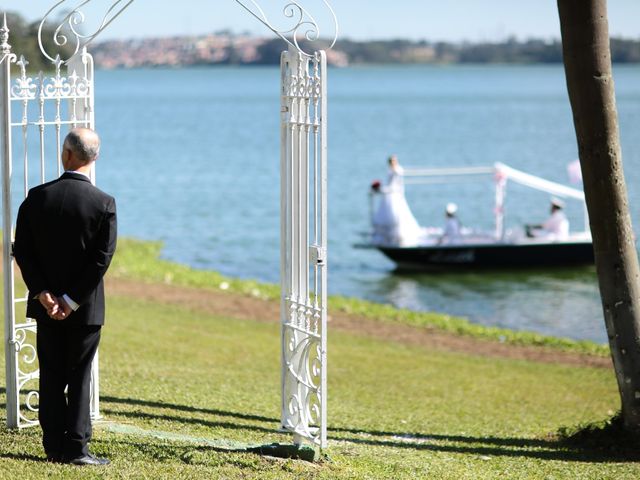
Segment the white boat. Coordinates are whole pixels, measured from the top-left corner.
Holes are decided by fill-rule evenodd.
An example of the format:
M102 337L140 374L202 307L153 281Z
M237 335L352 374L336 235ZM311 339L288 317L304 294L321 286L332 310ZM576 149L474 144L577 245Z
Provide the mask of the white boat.
M594 257L591 235L589 229L584 193L580 190L534 176L497 162L493 167L479 167L424 169L408 168L404 170L405 183L410 185L452 182L462 178L477 177L480 181L492 177L495 181L495 229L491 232L482 232L463 228L455 242L443 243L443 228L423 227L413 243L394 244L370 233L366 242L358 247L376 248L402 268L425 269L483 267L517 268L526 267L594 264ZM551 235L536 237L528 237L523 230L505 231L504 204L508 182L514 182L560 198L582 202L584 210L584 227L582 231L576 231L560 236ZM372 228L373 233L373 202L376 195L371 194Z

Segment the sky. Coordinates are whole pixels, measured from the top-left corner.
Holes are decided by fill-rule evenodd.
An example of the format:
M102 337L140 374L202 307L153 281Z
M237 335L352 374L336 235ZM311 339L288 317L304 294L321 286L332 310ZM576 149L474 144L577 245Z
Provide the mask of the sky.
M512 36L522 40L533 37L548 39L560 37L556 0L394 0L390 2L379 0L328 0L334 9L340 26L340 37L358 40L399 38L424 39L435 41L500 41ZM238 4L236 0L134 0L127 10L100 35L101 39L182 35L195 35L229 29L237 33L246 32L262 36L270 35L269 31ZM609 0L609 27L612 36L640 39L640 0ZM0 0L0 10L16 11L32 21L42 18L45 12L60 0ZM297 0L317 18L323 36L331 36L333 31L331 19L322 0ZM278 27L286 25L282 10L289 0L256 0ZM116 0L91 0L84 9L92 25L98 25L103 15ZM87 0L65 0L58 9L72 8ZM251 5L251 0L244 0L244 4ZM129 0L119 0L124 4Z

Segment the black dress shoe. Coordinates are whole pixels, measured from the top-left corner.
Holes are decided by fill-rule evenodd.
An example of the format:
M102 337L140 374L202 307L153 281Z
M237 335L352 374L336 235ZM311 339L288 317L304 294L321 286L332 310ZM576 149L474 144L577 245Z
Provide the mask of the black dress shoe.
M101 466L110 464L109 459L96 457L91 454L87 454L87 455L67 460L66 464L67 463L80 466L85 466L89 465L94 466Z

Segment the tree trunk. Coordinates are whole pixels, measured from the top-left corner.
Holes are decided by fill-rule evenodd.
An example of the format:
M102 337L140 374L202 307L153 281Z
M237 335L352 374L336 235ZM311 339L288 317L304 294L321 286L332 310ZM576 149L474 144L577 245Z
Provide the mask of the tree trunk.
M640 433L640 274L624 179L610 53L606 0L558 0L566 78L573 115L594 248L597 272L605 322L622 405L622 415L626 429Z

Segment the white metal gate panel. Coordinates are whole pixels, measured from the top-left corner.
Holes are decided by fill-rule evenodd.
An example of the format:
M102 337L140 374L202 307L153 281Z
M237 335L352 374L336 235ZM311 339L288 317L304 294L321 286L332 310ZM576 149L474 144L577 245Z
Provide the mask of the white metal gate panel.
M37 381L39 377L35 342L36 324L33 319L25 318L27 292L20 278L16 276L12 248L16 209L32 187L58 177L61 172L60 154L66 131L76 126L94 128L94 78L92 57L84 49L65 64L57 56L52 65L52 72L29 76L27 59L12 54L6 20L0 31L1 50L0 69L2 108L0 115L0 136L2 140L3 275L4 292L7 422L8 428L19 428L37 424L38 392ZM99 418L98 371L98 360L96 355L92 373L92 418Z
M304 441L326 448L327 376L327 168L327 135L326 58L324 50L317 52L311 57L292 48L281 55L281 290L282 377L282 403L281 422L284 429L293 433L295 443L300 444Z

